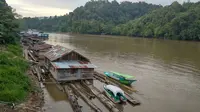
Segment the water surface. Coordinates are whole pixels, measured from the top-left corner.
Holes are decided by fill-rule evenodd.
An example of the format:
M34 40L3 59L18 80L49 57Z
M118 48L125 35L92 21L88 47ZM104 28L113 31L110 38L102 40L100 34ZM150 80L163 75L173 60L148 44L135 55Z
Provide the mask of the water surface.
M200 59L199 61L200 53L200 43L198 42L175 41L167 40L136 38L109 36L78 35L56 34L51 34L49 40L46 42L55 45L61 45L66 47L77 51L89 58L94 64L98 66L97 71L101 72L110 70L132 75L136 77L138 81L133 85L141 94L136 96L142 103L142 105L137 107L127 106L123 108L124 112L134 112L132 111L141 112L199 112L200 108Z

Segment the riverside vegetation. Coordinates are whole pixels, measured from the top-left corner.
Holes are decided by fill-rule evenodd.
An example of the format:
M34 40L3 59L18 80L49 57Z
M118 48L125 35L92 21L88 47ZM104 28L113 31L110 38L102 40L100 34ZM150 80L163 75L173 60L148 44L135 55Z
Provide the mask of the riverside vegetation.
M28 62L24 60L22 54L22 50L19 44L19 37L17 33L19 29L18 24L16 19L16 15L13 11L11 7L7 4L5 0L1 0L0 3L0 103L5 102L14 102L14 103L23 101L31 90L31 85L30 80L25 74L28 68Z
M180 40L200 40L200 2L194 3L186 3L180 4L175 1L171 5L165 6L149 4L142 2L134 3L126 1L119 3L116 1L109 2L108 0L91 0L84 5L77 8L72 12L63 16L45 17L25 18L21 19L21 23L20 28L23 29L36 29L44 31L53 32L67 32L87 34L97 34L120 35L138 37L158 38Z

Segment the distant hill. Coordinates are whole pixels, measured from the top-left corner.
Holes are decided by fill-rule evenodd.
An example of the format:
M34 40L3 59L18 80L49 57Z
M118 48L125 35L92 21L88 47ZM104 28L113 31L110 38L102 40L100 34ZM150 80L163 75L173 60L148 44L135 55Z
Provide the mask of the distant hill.
M111 28L119 24L125 23L136 18L140 17L153 10L161 7L163 7L158 5L148 4L144 2L135 3L129 2L125 2L119 3L116 1L109 2L108 0L100 0L96 1L92 0L85 4L85 6L82 6L77 8L72 12L68 15L57 17L58 16L53 17L39 18L24 18L21 23L21 28L24 29L35 29L54 32L56 31L67 32L86 33L97 34L106 33L110 33L110 28Z

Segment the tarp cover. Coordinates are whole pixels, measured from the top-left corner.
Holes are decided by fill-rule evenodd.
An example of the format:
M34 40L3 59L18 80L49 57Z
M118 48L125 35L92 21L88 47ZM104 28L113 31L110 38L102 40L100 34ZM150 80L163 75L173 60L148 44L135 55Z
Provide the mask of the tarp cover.
M62 62L51 62L54 67L59 69L74 68L96 68L96 66L95 65L90 63L90 62L76 61L64 61Z
M130 75L129 75L116 72L111 71L111 73L124 77L127 79L131 79L135 77Z

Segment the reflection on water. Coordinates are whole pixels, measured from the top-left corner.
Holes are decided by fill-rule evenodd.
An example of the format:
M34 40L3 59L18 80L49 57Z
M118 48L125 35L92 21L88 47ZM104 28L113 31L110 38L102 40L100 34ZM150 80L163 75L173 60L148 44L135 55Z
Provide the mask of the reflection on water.
M124 111L128 112L136 111L143 112L197 112L200 108L200 63L199 59L200 53L200 46L199 42L174 41L153 39L133 38L124 37L106 36L77 35L69 36L71 35L54 34L50 34L51 38L46 42L54 45L58 44L66 47L72 49L74 49L91 59L92 62L98 66L98 72L109 71L111 70L134 75L138 81L132 85L144 95L139 95L135 96L141 101L142 101L142 105L137 107L127 106L124 107Z
M49 84L45 86L47 87L46 88L48 92L52 99L56 102L68 100L67 99L66 93L65 95L62 91L58 90L58 89L55 84Z
M72 112L72 109L68 101L67 100L67 96L57 88L55 84L46 84L45 86L44 93L45 101L44 108L46 111L47 112L66 112L67 109L69 111L67 112Z

